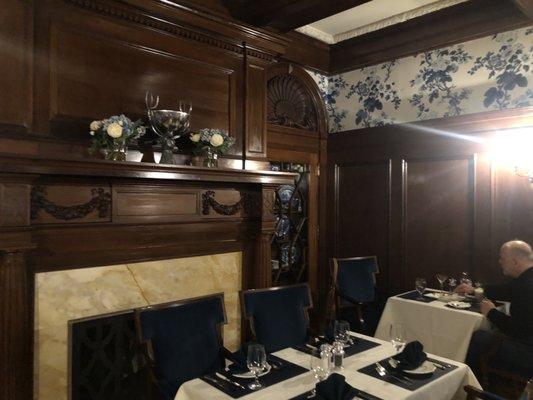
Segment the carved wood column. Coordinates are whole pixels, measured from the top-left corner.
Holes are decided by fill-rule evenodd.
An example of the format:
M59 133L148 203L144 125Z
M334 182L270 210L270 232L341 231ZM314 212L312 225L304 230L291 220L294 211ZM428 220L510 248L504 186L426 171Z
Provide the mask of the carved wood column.
M25 400L32 398L32 334L33 328L32 319L33 315L31 297L31 281L26 262L26 252L33 248L31 241L31 233L29 225L30 183L26 183L19 177L0 177L0 316L1 320L0 331L0 399Z
M263 185L262 190L262 202L261 225L261 230L256 243L256 253L255 262L256 266L255 281L255 287L260 288L271 286L272 282L271 259L271 241L274 234L276 219L274 212L275 198L275 191L278 185Z

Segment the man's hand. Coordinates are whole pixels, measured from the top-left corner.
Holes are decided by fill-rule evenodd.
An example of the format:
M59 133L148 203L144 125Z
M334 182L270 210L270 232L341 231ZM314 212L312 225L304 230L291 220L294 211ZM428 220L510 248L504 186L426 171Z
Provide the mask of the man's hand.
M461 294L473 294L475 289L471 286L467 284L463 283L462 282L455 290L455 292Z
M480 310L483 315L486 316L490 311L491 310L495 308L495 304L492 301L485 299L481 301L480 306Z

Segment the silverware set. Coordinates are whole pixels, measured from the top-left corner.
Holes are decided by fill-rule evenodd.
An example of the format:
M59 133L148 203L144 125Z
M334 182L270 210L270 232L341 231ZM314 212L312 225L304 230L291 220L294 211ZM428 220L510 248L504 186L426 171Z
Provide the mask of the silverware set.
M216 386L220 388L227 389L229 389L229 385L232 385L241 389L246 389L243 385L218 372L217 372L213 375L205 375L204 378L205 379L212 383Z
M376 363L375 364L376 368L375 369L378 374L382 377L390 377L404 384L409 385L414 382L411 379L403 376L399 377L397 373L390 372L382 365L378 362Z

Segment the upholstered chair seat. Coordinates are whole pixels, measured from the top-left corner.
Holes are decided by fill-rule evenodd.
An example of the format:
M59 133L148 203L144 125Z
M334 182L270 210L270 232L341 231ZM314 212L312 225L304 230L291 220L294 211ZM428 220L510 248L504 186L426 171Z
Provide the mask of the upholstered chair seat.
M266 352L273 352L288 347L304 344L308 338L309 319L307 309L313 306L308 284L299 284L290 286L248 290L241 293L243 313L250 320L251 328L256 340L265 346Z
M154 380L166 399L173 399L180 385L184 382L214 371L221 366L223 350L220 325L227 322L225 312L223 294L215 295L135 309L135 317L138 336L141 343L145 345L146 352L152 366Z

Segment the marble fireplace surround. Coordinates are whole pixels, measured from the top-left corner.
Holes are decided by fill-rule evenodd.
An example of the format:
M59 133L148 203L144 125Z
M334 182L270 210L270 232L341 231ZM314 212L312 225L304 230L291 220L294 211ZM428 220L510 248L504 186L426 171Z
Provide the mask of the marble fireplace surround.
M224 345L232 351L240 346L241 323L238 291L242 288L242 252L220 254L125 264L39 273L35 277L34 356L34 400L68 400L68 364L68 321L70 320L125 310L143 306L222 292L224 292L228 324L223 327Z

